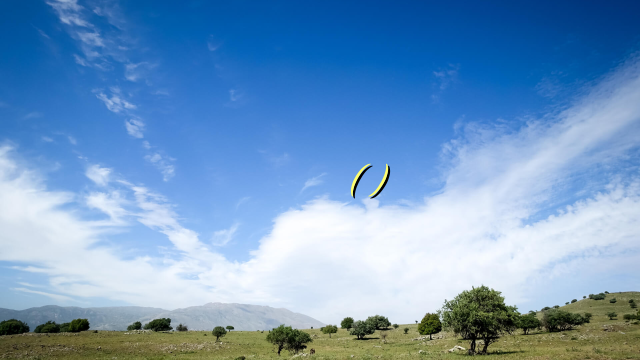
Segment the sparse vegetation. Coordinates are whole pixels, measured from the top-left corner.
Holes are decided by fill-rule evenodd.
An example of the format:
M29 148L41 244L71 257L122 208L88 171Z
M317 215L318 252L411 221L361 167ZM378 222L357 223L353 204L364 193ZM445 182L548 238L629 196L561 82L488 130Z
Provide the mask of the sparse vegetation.
M608 302L612 303L616 303L617 302L616 298L613 298Z
M19 320L11 319L0 322L0 335L12 335L26 333L30 331L29 326L25 323Z
M346 329L348 330L352 328L354 321L355 320L351 317L346 317L342 320L341 324L341 328Z
M212 331L212 335L215 336L216 336L216 342L218 341L220 337L224 337L227 333L227 332L224 327L220 326L216 326Z

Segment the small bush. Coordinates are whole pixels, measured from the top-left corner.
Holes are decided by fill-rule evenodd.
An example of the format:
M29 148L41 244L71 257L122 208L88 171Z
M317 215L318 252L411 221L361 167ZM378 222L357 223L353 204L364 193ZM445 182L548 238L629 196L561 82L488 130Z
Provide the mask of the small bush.
M600 293L600 294L590 296L591 299L596 300L603 300L607 297L606 296L604 293Z
M180 323L176 328L176 331L183 332L189 331L188 330L188 326L186 325L184 325Z
M558 305L553 306L554 309L557 309L561 306Z
M636 303L634 302L635 303L631 303L630 306L632 309L636 309L638 307Z
M608 316L610 320L612 320L617 317L617 313L615 312L608 312L606 315Z
M634 303L635 302L634 299L631 299L627 302L630 303Z
M583 296L583 299L586 299L587 296Z
M29 326L25 323L19 320L11 319L0 322L0 335L10 335L26 333L30 331Z
M552 309L549 307L544 307L540 310L542 311L546 311Z
M407 327L402 330L404 330L404 334L407 334L409 330L409 328Z
M615 303L618 301L614 298L612 298L611 300L610 298L610 303Z
M565 305L569 305L570 303L571 302L566 302Z
M54 321L48 321L44 324L38 325L34 330L35 333L59 333L60 331L60 325L55 323Z
M246 360L246 357L244 356L240 356L234 359L235 360Z
M570 302L573 303L574 303L578 301L577 299L574 299Z
M127 330L130 331L136 330L140 330L142 329L142 325L141 322L137 321L127 327Z
M633 314L625 314L623 317L624 320L627 321L636 320L637 318L637 316Z
M603 292L606 294L609 294L609 292L607 291Z
M396 329L400 326L397 324L396 324L391 325L395 328L393 329Z

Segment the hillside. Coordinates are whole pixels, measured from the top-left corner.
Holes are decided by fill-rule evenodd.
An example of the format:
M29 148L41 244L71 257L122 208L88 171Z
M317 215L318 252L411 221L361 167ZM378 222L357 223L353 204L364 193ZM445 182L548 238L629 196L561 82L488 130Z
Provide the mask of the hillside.
M178 309L170 311L158 308L144 307L101 307L91 308L48 306L32 308L20 311L0 308L0 321L13 318L24 321L33 329L38 325L50 320L60 323L68 322L76 318L87 318L91 325L91 329L102 330L125 330L128 325L136 321L145 323L155 318L170 318L174 327L180 323L188 325L191 330L209 330L218 325L232 325L237 330L262 330L272 328L284 323L299 328L322 327L323 323L308 316L292 312L287 309L253 305L236 304L209 303L204 305Z
M624 314L635 314L637 309L633 309L630 307L629 300L633 300L640 305L640 292L632 292L622 292L606 294L605 300L597 300L576 298L578 301L572 304L560 306L560 309L575 313L583 313L588 312L594 315L593 316L592 323L607 323L611 322L606 314L610 312L616 312L618 315L618 319L621 320ZM616 298L616 303L610 303L611 298ZM570 301L571 299L566 300Z

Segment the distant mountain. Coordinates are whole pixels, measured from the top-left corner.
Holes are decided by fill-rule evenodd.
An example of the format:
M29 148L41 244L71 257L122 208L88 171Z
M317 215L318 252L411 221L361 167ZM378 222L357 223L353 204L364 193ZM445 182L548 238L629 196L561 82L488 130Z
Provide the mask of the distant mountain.
M26 322L32 330L38 325L50 320L60 323L68 322L77 318L85 318L89 320L91 329L104 330L126 330L127 326L136 321L144 323L156 318L171 318L174 329L179 323L188 325L190 330L210 330L219 325L223 326L232 325L237 330L245 331L266 330L285 324L300 329L325 326L321 322L303 314L295 313L283 308L275 308L263 306L239 304L210 303L200 306L195 306L171 311L158 308L129 306L130 307L102 307L96 308L62 307L53 305L33 308L20 311L0 308L0 321L14 318Z

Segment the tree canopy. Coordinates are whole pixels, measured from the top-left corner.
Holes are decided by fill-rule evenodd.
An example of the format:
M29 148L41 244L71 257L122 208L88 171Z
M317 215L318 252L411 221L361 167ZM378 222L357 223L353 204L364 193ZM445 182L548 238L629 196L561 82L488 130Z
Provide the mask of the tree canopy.
M234 327L230 325L225 328L230 331L235 329L234 328Z
M0 322L0 335L9 335L20 334L25 333L30 331L29 326L25 323L19 320L14 319L11 319Z
M224 327L220 326L216 326L212 331L212 335L215 336L216 336L216 341L218 341L220 337L224 337L225 336L227 332Z
M356 335L358 339L362 339L367 335L373 334L375 332L375 328L370 322L366 321L361 321L359 320L354 323L350 332L350 335Z
M423 318L418 327L418 332L422 335L429 335L432 340L432 334L436 334L442 330L442 326L439 315L435 314L427 313Z
M557 309L553 309L544 312L543 315L542 324L549 332L569 330L576 326L578 326L589 322L590 317L585 316L575 313L570 313L566 311Z
M140 321L136 321L127 327L128 332L129 331L136 330L140 330L142 329L142 325Z
M486 354L488 346L497 340L504 333L510 333L515 329L519 314L515 306L507 306L500 292L484 286L464 291L450 301L445 301L441 312L444 325L462 337L471 341L468 353L472 355L476 354L476 340L484 340L484 347L479 353Z
M535 313L530 313L522 315L518 318L517 327L523 330L523 334L527 334L529 330L534 329L541 327L541 322L537 317Z
M322 328L322 332L325 334L329 334L329 337L331 337L331 334L336 333L337 333L338 329L339 328L335 325L328 325Z
M366 322L367 322L376 330L380 330L390 328L391 324L387 317L386 317L379 315L375 315L367 318Z
M341 324L341 328L349 330L353 325L354 321L355 320L351 317L346 317L342 320Z
M55 323L54 321L48 321L45 323L37 326L34 330L35 333L59 333L60 331L60 325Z
M282 350L286 349L292 353L297 353L305 348L306 348L306 343L312 342L311 336L307 333L296 329L292 329L291 326L280 325L280 326L271 330L266 338L267 341L275 345L277 350L278 355L280 355Z
M77 332L89 330L90 326L88 319L74 319L69 323L68 330L70 332Z
M171 323L171 319L169 318L162 318L158 319L155 319L144 325L144 329L146 330L159 331L169 331L173 329L170 325Z

